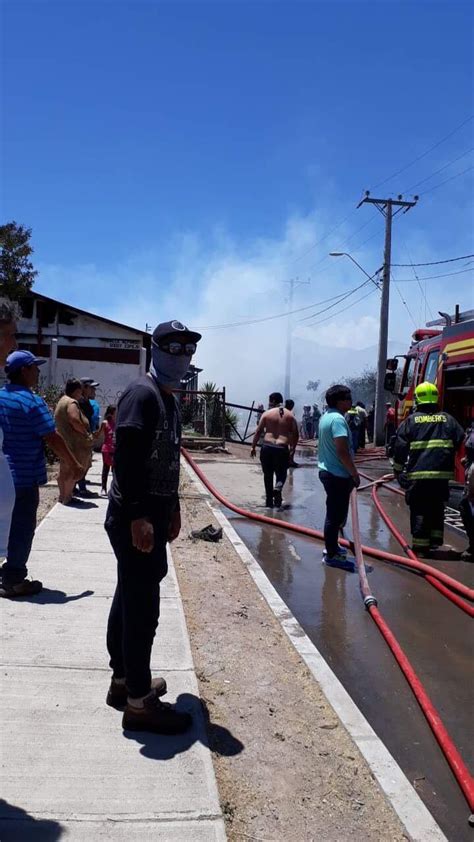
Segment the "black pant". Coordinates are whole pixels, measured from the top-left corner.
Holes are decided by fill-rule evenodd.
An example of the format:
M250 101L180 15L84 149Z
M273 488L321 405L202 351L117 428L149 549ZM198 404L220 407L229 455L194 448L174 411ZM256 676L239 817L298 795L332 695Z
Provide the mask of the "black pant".
M112 511L109 505L105 526L117 560L117 584L108 620L107 635L107 646L110 656L110 664L115 678L125 678L130 697L141 697L147 694L151 687L151 677L150 664L152 647L160 612L160 583L167 573L167 560L166 547L169 516L152 519L155 535L155 545L152 553L143 553L134 548L131 539L131 522Z
M2 579L5 586L10 586L21 583L27 576L27 564L36 528L37 512L39 501L39 486L25 488L17 488L10 529L7 553L7 559L2 568Z
M266 502L268 506L273 505L274 483L274 474L276 479L276 484L280 490L282 489L287 477L289 462L289 452L288 447L269 444L264 443L261 448L260 457L263 472L266 497Z
M444 503L449 497L449 485L447 480L416 480L406 493L406 500L410 508L410 526L412 537L412 545L414 549L424 550L442 545L444 538Z
M107 489L107 483L110 470L110 466L104 463L102 469L101 481L102 485L102 489Z
M324 535L326 550L329 557L333 557L337 553L339 532L341 528L345 525L347 518L351 493L354 487L354 483L351 477L343 478L335 475L327 471L319 471L319 477L326 491L326 516L324 526Z

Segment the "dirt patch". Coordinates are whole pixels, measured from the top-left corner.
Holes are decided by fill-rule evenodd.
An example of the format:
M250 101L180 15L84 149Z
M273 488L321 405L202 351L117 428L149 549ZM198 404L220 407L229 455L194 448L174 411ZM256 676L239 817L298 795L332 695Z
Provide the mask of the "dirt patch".
M289 642L254 583L240 558L226 537L219 544L194 543L187 537L191 529L199 529L213 521L212 513L189 478L183 477L182 517L184 526L180 537L172 547L202 698L210 715L209 736L229 841L252 840L287 842L341 842L357 840L406 840L401 824L370 773L366 763L325 698L316 681Z
M52 465L48 465L47 471L48 475L48 484L40 487L40 500L38 509L37 520L38 523L45 517L58 500L58 494L57 477L59 470L59 464L55 463Z

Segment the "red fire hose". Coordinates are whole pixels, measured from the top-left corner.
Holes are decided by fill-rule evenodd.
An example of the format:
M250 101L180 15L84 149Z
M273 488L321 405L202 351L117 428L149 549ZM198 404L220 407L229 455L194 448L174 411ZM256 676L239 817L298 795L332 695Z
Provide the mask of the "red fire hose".
M245 510L228 501L209 481L201 469L194 461L189 453L183 448L182 453L197 475L208 489L222 505L239 515L255 521L303 535L314 539L323 540L323 532L314 529ZM474 601L474 590L439 570L424 563L378 549L362 545L362 550L364 554L380 560L385 561L413 569L420 573L430 574L447 587L457 592L465 598ZM341 539L341 544L350 548L351 544L347 539Z
M424 572L433 571L433 576L449 587L465 593L470 599L474 599L474 592L456 580L425 564L361 545L356 497L355 491L351 496L355 555L364 604L393 653L413 692L439 744L468 803L470 809L474 814L474 781L443 724L441 719L409 661L377 608L377 601L370 591L363 559L363 553L386 560L394 561ZM190 465L209 491L227 508L246 518L316 538L323 539L322 533L316 530L247 511L231 503L217 491L187 451L183 448L182 453ZM474 815L469 818L470 825L474 822ZM349 542L345 540L340 542L349 547Z
M439 744L468 803L470 810L474 812L474 780L471 775L445 727L438 713L411 664L388 625L382 616L377 606L377 601L370 590L367 578L360 539L360 532L357 505L357 497L355 491L351 494L351 509L355 554L361 590L365 606L387 643L412 690ZM376 491L374 487L372 494Z
M382 518L409 558L415 561L419 561L416 555L409 546L405 538L385 511L378 497L378 485L382 483L382 479L372 486L371 496L376 507ZM433 576L428 572L424 578L434 587L462 610L470 616L474 618L474 607L468 604Z
M378 486L383 484L383 486L393 492L404 496L404 492L400 489L385 484L388 480L392 478L392 475L386 475L378 479L374 480L366 474L358 471L365 479L372 480L368 484L359 488L360 491L372 487L372 498L374 503L382 518L409 558L415 561L419 561L416 555L409 546L405 538L388 515L383 507L378 495ZM458 595L454 593L437 579L429 573L425 573L425 578L428 582L431 585L462 610L470 616L474 618L474 608L463 601Z

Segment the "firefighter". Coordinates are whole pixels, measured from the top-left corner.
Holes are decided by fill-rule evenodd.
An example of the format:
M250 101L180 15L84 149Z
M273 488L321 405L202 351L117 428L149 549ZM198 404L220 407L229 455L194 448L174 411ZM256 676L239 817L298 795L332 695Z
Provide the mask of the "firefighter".
M345 415L345 419L348 425L351 435L352 452L355 454L359 448L360 438L361 417L356 406L352 405Z
M455 452L464 439L464 430L453 417L438 408L438 390L434 384L425 382L418 385L415 390L416 410L401 425L398 429L394 446L393 472L406 493L406 501L410 509L410 522L413 550L419 554L426 555L443 544L444 530L444 503L449 499L449 480L454 478L454 468Z

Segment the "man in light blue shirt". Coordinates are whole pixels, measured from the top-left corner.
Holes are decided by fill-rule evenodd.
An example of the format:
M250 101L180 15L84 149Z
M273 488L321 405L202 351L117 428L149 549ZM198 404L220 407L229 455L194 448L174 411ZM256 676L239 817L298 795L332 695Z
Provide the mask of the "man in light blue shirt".
M61 458L69 463L71 470L79 477L82 472L81 466L55 428L55 422L44 400L32 391L38 386L39 368L47 360L38 358L28 351L16 350L7 357L5 370L10 382L0 390L0 425L4 437L3 450L9 465L15 489L15 497L7 548L7 559L1 570L2 584L0 588L0 597L11 598L36 594L42 589L42 582L27 579L27 564L36 527L36 519L39 500L39 487L47 482L44 442Z
M352 396L347 386L336 385L329 388L326 394L327 411L321 418L319 426L319 441L318 458L319 476L326 492L326 517L324 527L324 534L326 549L323 557L326 564L348 570L354 570L354 563L347 558L347 553L338 543L339 531L344 525L347 518L351 491L360 484L360 478L353 460L350 431L344 416L352 404Z

